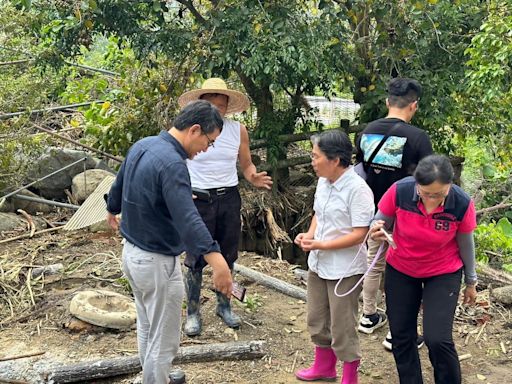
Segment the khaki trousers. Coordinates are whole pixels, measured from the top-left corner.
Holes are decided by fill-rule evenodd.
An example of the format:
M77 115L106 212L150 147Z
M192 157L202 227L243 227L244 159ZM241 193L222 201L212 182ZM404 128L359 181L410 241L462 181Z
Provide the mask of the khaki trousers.
M377 294L383 280L382 278L384 273L386 264L385 257L389 246L387 242L374 241L369 237L367 243L368 250L367 263L369 267L376 255L382 242L383 246L379 259L372 270L368 273L363 282L363 314L370 315L377 313Z
M126 241L123 250L123 271L127 277L133 292L137 313L137 332L139 356L143 372L143 384L167 384L172 361L176 355L180 344L182 303L184 295L184 288L179 257L169 256L145 251Z
M332 347L338 359L344 362L352 362L361 358L361 352L357 330L358 308L358 298L362 288L358 286L352 293L345 297L337 297L334 293L334 289L338 280L328 280L320 278L316 273L309 271L308 275L307 298L308 313L307 318L308 330L315 345L321 347ZM344 278L342 282L338 287L338 295L350 290L361 277L360 274Z

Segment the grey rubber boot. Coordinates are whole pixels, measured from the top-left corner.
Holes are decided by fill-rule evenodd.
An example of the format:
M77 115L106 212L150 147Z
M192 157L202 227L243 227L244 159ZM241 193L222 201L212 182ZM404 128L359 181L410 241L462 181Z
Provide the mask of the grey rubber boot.
M228 327L238 329L241 323L241 318L231 310L230 300L224 295L222 293L216 292L217 300L217 305L216 314L221 317L224 322Z
M202 323L200 313L200 297L202 281L202 271L192 271L189 268L185 275L186 290L187 298L187 316L184 328L184 333L188 336L195 336L200 335L202 328Z
M169 384L182 384L186 382L186 377L184 371L180 369L174 369L176 370L172 370L169 375Z

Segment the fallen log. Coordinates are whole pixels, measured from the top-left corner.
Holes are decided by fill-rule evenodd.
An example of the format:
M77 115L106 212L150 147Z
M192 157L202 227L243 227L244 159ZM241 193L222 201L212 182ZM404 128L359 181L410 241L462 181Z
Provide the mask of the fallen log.
M130 356L121 358L84 362L71 365L54 367L51 371L47 371L44 375L45 383L68 383L81 382L127 374L138 373L141 369L140 361L138 356ZM226 360L244 360L260 358L265 355L264 349L266 341L248 341L242 342L218 343L184 347L180 347L177 355L174 360L174 364Z
M262 273L241 265L235 263L234 267L234 271L237 272L261 285L274 289L286 295L305 301L307 300L306 290L281 280Z
M306 132L290 134L284 134L278 136L279 143L284 144L293 142L310 140L311 136L320 132ZM268 144L266 139L257 139L251 141L250 150L266 147ZM348 133L357 133L362 131L366 126L366 124L360 124L358 125L341 127ZM339 129L340 127L330 128L331 129ZM328 128L323 131L329 130Z
M308 271L304 270L300 268L297 268L293 270L293 272L296 278L301 281L307 281L307 277Z
M478 277L479 285L486 286L492 284L493 288L499 287L501 286L512 285L512 275L502 270L498 270L478 262L476 268Z

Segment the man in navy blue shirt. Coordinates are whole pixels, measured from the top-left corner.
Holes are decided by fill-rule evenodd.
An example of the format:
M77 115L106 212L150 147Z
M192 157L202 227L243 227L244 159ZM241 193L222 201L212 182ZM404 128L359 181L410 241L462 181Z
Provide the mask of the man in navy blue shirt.
M185 160L213 146L215 140L222 130L223 121L217 109L207 101L197 101L186 106L176 117L173 127L155 136L145 138L135 143L130 149L120 169L108 196L107 207L107 220L112 228L119 229L118 214L122 213L120 232L124 238L123 257L123 270L128 279L134 295L137 312L137 336L144 383L164 384L178 382L169 373L170 365L178 350L180 338L181 312L184 290L179 256L185 249L194 255L202 255L213 270L213 284L216 290L230 297L232 288L232 281L229 267L220 252L219 245L212 238L193 202L190 180Z

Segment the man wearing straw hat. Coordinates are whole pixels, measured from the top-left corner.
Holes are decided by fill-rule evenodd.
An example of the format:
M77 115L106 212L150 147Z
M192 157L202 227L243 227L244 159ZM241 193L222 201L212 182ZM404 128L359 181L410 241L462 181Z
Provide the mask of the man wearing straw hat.
M265 172L258 172L251 159L248 131L244 125L225 117L224 115L246 111L250 104L248 97L242 93L228 88L225 82L217 77L205 80L200 89L188 91L179 98L178 102L181 108L192 101L200 99L208 101L218 109L224 121L223 129L214 144L207 152L201 153L192 159L187 161L191 180L192 187L209 191L206 197L198 197L194 201L213 238L218 241L221 251L231 270L238 255L238 248L241 225L240 215L241 201L238 188L237 159L244 176L253 186L270 190L272 185L271 177ZM188 268L185 279L187 291L187 319L183 331L189 336L200 335L202 327L200 312L200 296L202 280L202 271L206 264L202 256L188 252L184 263ZM240 317L232 312L229 298L220 292L216 292L217 298L216 314L231 328L238 328L240 324Z

